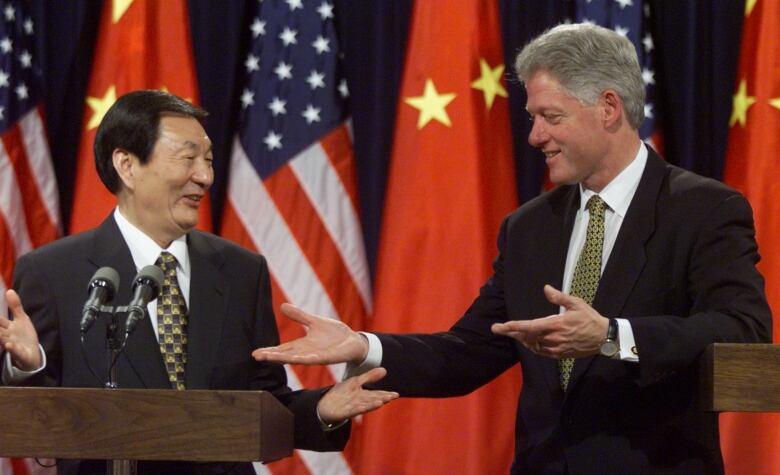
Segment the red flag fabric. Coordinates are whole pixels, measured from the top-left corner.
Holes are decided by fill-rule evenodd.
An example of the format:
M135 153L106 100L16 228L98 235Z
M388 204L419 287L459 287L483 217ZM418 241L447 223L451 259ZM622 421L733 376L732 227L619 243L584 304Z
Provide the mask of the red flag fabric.
M460 317L491 273L491 263L497 253L496 238L501 219L517 205L505 76L497 3L478 0L458 0L443 8L440 2L415 2L402 85L384 212L375 286L375 309L372 330L383 332L430 332L446 330ZM514 418L520 382L519 372L513 369L491 384L466 397L439 400L423 399L401 400L365 417L365 436L361 460L361 473L401 473L410 474L445 473L473 474L508 473L514 449Z
M264 255L272 277L273 302L277 305L288 300L310 312L339 319L356 329L363 329L372 304L369 274L365 256L357 204L357 187L347 108L348 89L341 73L334 7L329 2L255 2L256 15L250 26L252 40L246 60L246 78L241 97L242 111L231 157L228 190L221 231L223 236ZM347 474L353 472L353 456L360 439L360 421L353 421L351 441L344 453L296 451L294 456L258 469L276 474ZM287 367L288 385L294 389L319 387L340 381L344 365L329 367ZM278 318L281 341L287 341L302 336L300 325L285 318Z
M93 65L87 95L74 189L70 229L71 234L98 226L116 205L116 199L103 185L95 171L93 145L97 127L110 106L122 95L137 89L162 89L197 104L198 94L186 1L182 0L116 0L105 4L100 23ZM212 229L209 199L201 202L199 228L207 231Z
M761 261L758 266L766 280L766 294L774 316L774 343L780 342L780 243L776 240L780 232L780 188L777 183L780 167L776 157L780 146L780 44L780 2L772 0L748 0L746 4L740 57L730 125L724 181L741 191L752 204ZM727 474L780 474L780 414L760 414L740 413L721 415L721 438Z

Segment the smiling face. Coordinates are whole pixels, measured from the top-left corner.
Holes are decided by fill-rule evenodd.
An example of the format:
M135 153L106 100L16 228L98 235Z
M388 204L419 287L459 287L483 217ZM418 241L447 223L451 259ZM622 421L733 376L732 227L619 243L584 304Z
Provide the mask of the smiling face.
M161 247L166 248L170 243L196 226L199 216L199 207L213 181L211 142L201 124L195 118L173 115L166 115L160 118L158 139L146 164L142 164L138 157L120 149L115 150L113 156L114 165L124 185L118 194L120 210L127 219L157 242Z
M607 162L608 152L609 133L605 119L604 97L599 97L593 106L585 105L563 89L557 79L545 71L538 71L527 80L526 85L528 99L527 108L532 120L533 124L528 140L531 145L540 149L545 155L551 181L556 184L567 184L582 183L585 187L598 192L611 180L613 174Z

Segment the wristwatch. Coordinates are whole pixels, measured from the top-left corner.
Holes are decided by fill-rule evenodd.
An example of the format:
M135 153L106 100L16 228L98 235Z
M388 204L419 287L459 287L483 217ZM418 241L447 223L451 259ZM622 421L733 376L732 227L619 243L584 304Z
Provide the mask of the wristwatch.
M619 352L618 335L618 324L616 319L610 317L606 336L600 346L600 355L610 358L614 357Z

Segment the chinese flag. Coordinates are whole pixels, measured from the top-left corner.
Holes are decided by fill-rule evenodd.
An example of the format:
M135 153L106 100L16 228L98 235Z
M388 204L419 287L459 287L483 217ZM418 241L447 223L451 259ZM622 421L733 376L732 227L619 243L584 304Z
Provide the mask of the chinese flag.
M103 117L117 97L137 89L159 89L168 91L195 103L198 95L186 4L184 0L114 0L105 4L102 15L91 76L85 105L84 122L80 144L70 226L70 232L74 233L95 227L116 207L116 198L104 187L95 170L93 144L97 128ZM210 204L207 199L201 203L199 228L211 230Z
M432 332L446 330L463 314L491 273L491 261L497 256L496 238L501 219L517 205L503 56L497 2L477 0L462 0L447 2L415 2L402 85L385 204L375 286L375 310L373 330L380 332ZM444 399L404 399L365 417L365 435L360 473L396 473L413 474L446 473L470 474L507 473L513 456L516 403L520 385L519 370L511 370L486 387L464 397Z
M780 342L780 243L780 187L777 180L780 175L780 162L776 159L780 147L780 41L780 2L773 0L747 0L736 89L734 96L724 180L746 195L753 208L759 250L762 259L758 266L766 280L766 292L774 317L774 342ZM740 413L721 415L721 437L727 473L735 474L780 474L780 414L762 414Z

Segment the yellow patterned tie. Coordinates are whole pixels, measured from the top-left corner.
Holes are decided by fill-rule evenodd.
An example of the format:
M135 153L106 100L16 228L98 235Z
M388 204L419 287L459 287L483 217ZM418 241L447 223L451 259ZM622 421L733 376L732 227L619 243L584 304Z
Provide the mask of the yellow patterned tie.
M590 215L585 242L575 268L570 290L570 294L581 298L590 305L593 301L598 287L600 278L604 236L605 203L597 194L589 199L587 206ZM575 358L563 358L558 361L561 388L565 391L568 385Z
M178 284L176 268L176 258L168 252L163 251L155 263L163 271L164 277L157 303L158 331L160 348L172 387L178 390L185 390L185 368L187 360L187 309L186 302Z

